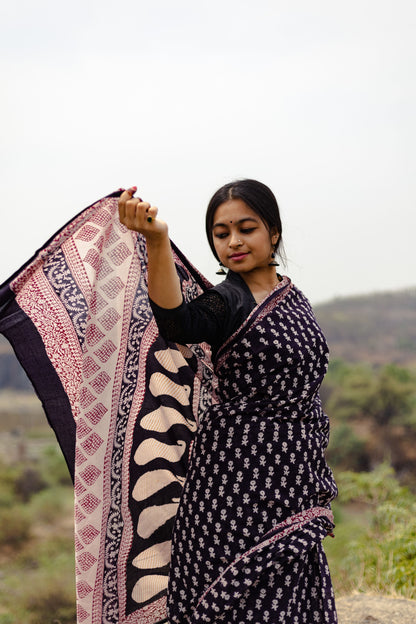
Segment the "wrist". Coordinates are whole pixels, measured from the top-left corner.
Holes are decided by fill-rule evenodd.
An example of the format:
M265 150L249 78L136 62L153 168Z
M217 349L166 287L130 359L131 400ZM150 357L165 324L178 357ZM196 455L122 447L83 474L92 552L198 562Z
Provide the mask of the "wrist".
M144 233L144 234L148 248L152 248L156 251L168 247L170 248L170 240L167 232L148 232Z

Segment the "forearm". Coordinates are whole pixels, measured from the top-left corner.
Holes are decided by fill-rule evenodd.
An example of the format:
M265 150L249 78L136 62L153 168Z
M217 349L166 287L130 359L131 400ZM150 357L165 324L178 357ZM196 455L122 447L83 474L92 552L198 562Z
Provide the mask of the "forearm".
M157 239L147 238L148 265L148 290L150 299L156 303L159 307L170 309L180 306L183 298L179 280L176 269L168 236L167 235Z
M170 309L178 307L182 302L182 294L179 280L174 262L166 223L156 218L158 210L147 202L143 202L140 198L132 197L138 188L132 187L122 193L119 199L119 212L120 222L130 229L140 232L146 238L148 257L148 285L149 297L160 307Z

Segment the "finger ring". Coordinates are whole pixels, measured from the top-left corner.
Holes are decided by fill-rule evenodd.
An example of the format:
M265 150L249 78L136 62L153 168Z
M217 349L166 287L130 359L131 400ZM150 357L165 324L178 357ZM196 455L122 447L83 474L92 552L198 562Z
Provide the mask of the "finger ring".
M148 216L147 218L147 222L150 223L152 223L152 219L153 220L151 216Z

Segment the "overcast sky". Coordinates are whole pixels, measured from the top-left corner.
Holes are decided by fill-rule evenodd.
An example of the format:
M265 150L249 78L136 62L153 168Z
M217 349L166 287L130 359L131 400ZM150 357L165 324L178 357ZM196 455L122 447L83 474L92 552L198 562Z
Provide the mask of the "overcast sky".
M85 206L122 186L138 185L140 196L158 206L162 217L168 221L172 239L207 277L214 281L216 266L204 237L204 214L209 198L218 187L235 178L254 177L269 185L277 196L283 218L283 237L289 262L285 271L314 303L335 297L415 286L416 186L416 3L412 0L201 0L36 0L3 1L0 10L0 56L2 95L0 99L2 215L0 233L0 282L13 272L62 225Z

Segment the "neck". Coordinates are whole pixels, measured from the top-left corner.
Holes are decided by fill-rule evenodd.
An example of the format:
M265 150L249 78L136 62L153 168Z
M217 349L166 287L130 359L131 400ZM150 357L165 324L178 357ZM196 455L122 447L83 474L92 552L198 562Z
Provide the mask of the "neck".
M264 299L267 295L277 284L279 280L274 266L268 266L260 270L252 271L245 273L240 273L240 275L247 285L256 301L258 302Z

